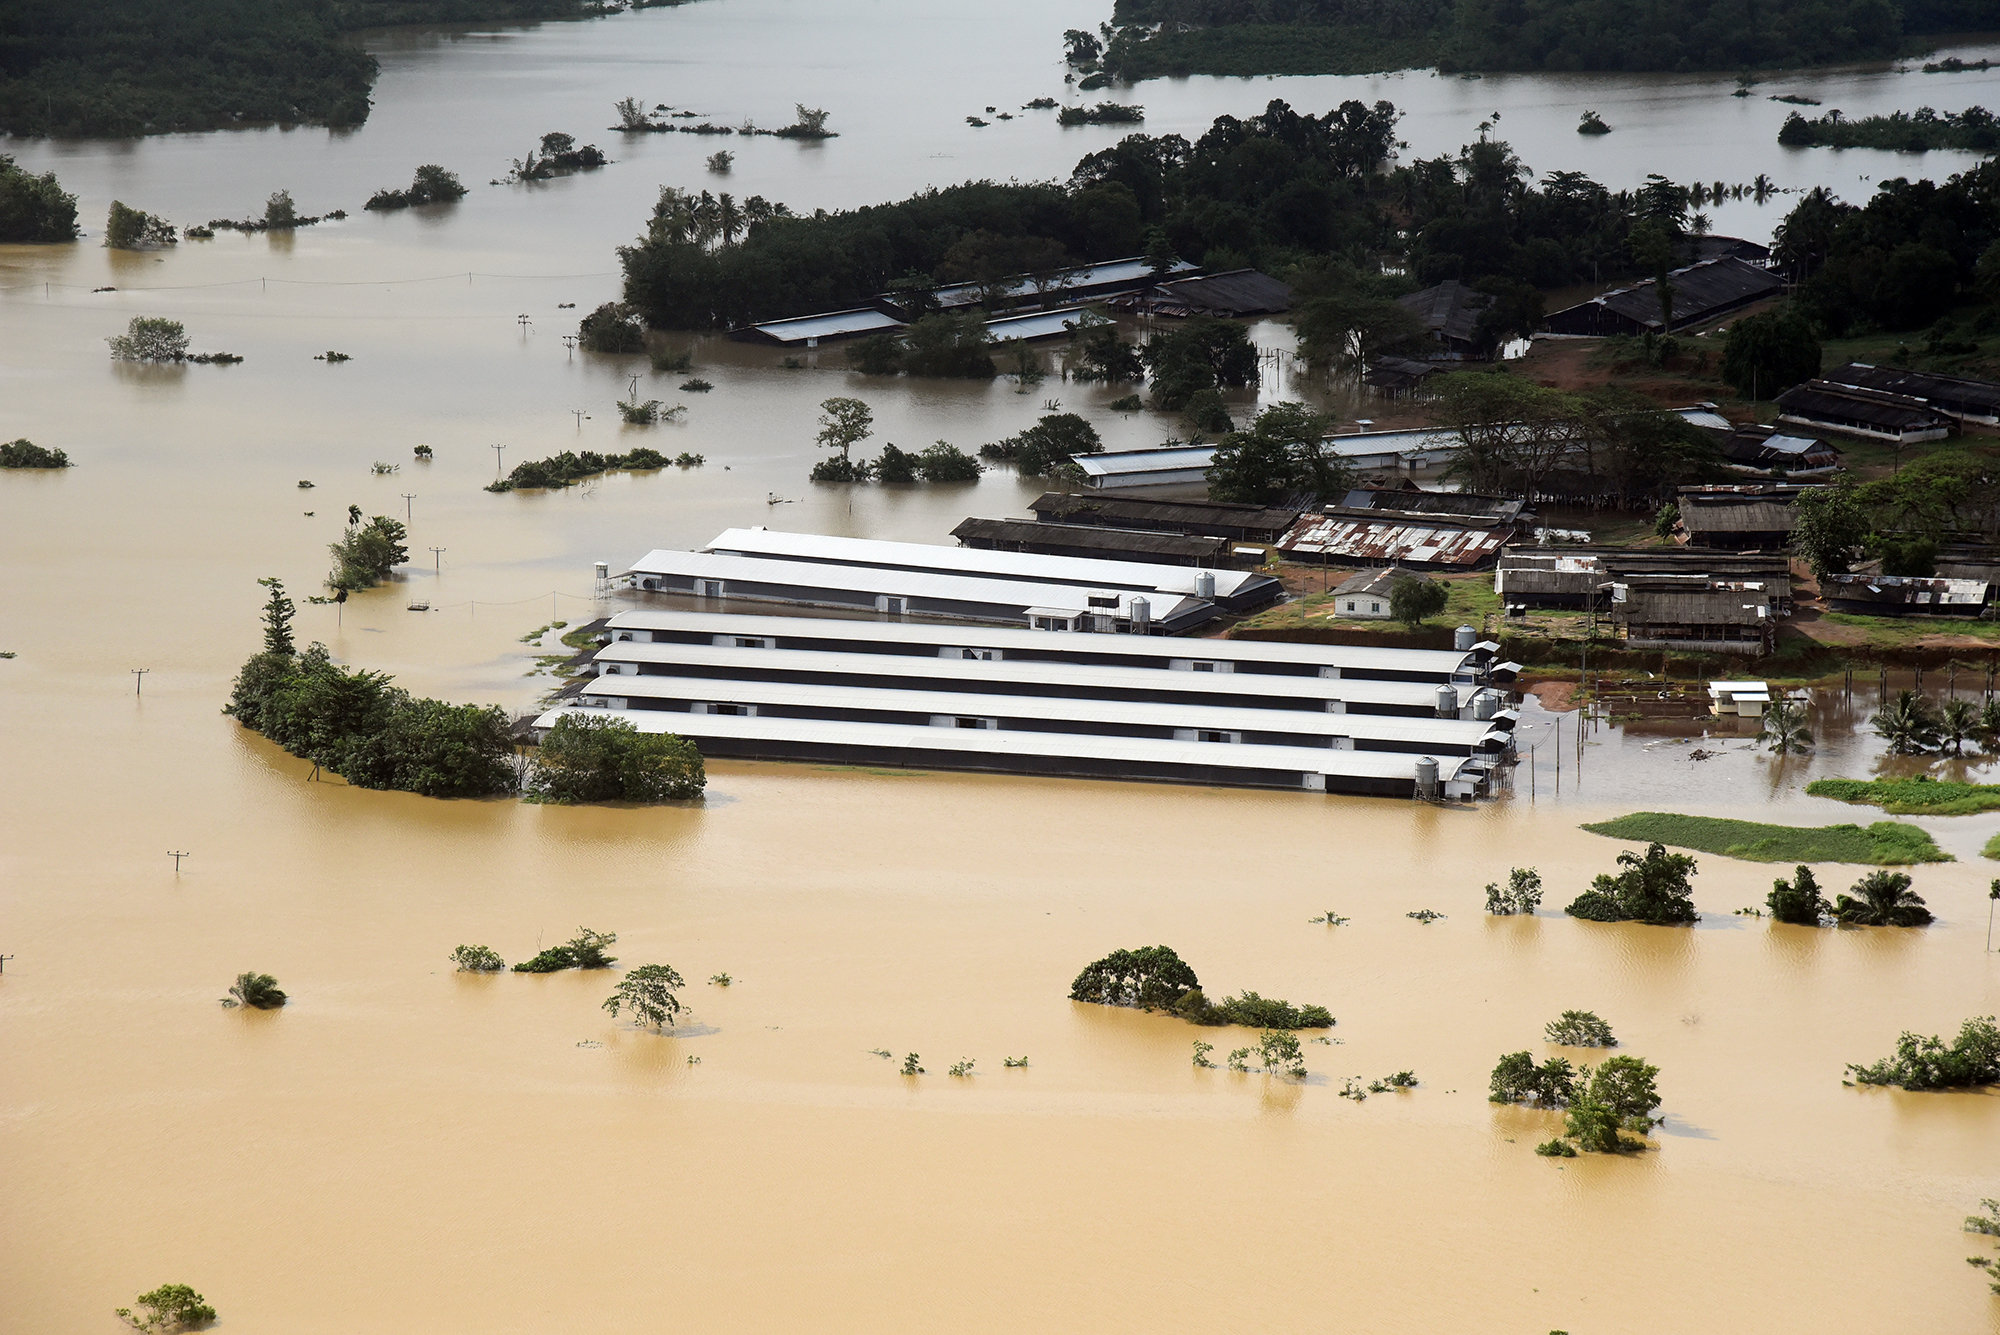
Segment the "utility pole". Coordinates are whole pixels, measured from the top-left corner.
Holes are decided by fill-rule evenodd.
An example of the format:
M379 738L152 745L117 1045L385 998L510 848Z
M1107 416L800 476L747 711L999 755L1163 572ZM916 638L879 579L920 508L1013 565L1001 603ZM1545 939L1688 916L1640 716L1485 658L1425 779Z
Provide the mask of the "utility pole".
M502 456L501 452L506 448L505 444L496 443L491 446L496 452L496 479L503 477L502 466Z
M434 553L434 573L441 574L441 553L447 548L439 546L433 546L428 549Z
M131 671L135 677L135 696L142 695L143 676L151 670L148 668L131 669Z
M581 422L584 420L590 420L588 414L580 408L570 410L576 419L576 429L580 435Z
M2000 880L1996 880L1992 883L1989 893L1989 925L1987 941L1987 950L1990 954L1992 947L1992 938L1995 906L2000 903Z
M413 521L413 504L414 494L404 493L401 497L406 500L406 521Z
M169 850L167 854L175 859L175 873L178 877L181 869L180 864L182 859L190 854L185 851L179 851Z
M0 954L0 973L4 973L4 963L16 957L10 954Z
M517 316L517 323L524 338L530 327L532 322L528 314L524 313Z
M578 342L578 336L573 334L565 334L560 337L569 354L569 360L573 362L574 352Z

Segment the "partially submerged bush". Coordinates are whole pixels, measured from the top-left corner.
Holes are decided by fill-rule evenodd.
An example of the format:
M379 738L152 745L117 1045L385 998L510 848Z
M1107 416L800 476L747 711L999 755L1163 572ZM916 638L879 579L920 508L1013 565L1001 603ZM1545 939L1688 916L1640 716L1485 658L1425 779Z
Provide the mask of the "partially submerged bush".
M644 328L636 313L622 303L606 302L581 319L579 326L579 343L588 350L612 355L645 352Z
M481 972L498 972L504 970L506 966L501 956L487 946L462 944L454 949L450 956L458 971Z
M572 969L600 969L612 967L617 960L606 953L608 947L617 941L617 933L604 933L580 926L577 935L567 942L546 948L529 960L513 965L513 972L548 973Z
M1777 921L1790 924L1817 927L1831 911L1831 906L1821 892L1815 877L1806 865L1797 865L1793 878L1776 880L1765 904Z
M228 990L235 1004L255 1009L265 1010L281 1008L288 1003L288 995L278 987L276 979L272 975L253 972L245 972L238 975L235 983Z
M173 1332L199 1328L217 1320L217 1311L200 1294L186 1284L165 1284L134 1299L138 1311L126 1308L115 1309L115 1314L136 1329L154 1335L169 1335Z
M1618 1043L1609 1025L1592 1011L1567 1010L1545 1028L1545 1036L1550 1043L1570 1047L1615 1047Z
M1046 414L1032 426L1014 436L980 446L980 456L1013 464L1023 476L1051 476L1078 455L1103 453L1102 440L1093 426L1077 413Z
M60 469L72 466L64 451L42 448L22 437L11 442L0 443L0 469Z
M1157 946L1115 951L1087 966L1073 982L1070 997L1076 1001L1167 1011L1191 1023L1289 1030L1331 1027L1335 1019L1324 1006L1298 1006L1246 990L1239 996L1212 1003L1204 995L1194 971L1169 947Z
M455 174L435 164L428 164L417 167L411 186L404 190L381 190L371 197L363 207L368 210L383 211L430 204L453 203L464 197L467 190Z
M134 316L130 322L126 334L107 339L113 360L150 363L175 363L186 359L189 340L184 326L179 322L161 317Z
M1516 867L1510 870L1508 881L1504 887L1496 883L1488 883L1486 887L1486 911L1490 914L1501 916L1521 914L1532 915L1538 907L1542 897L1542 883L1537 869Z
M563 714L543 737L532 762L524 787L531 800L557 804L613 801L652 802L698 798L705 789L705 766L696 745L673 734L641 732L629 722L614 717Z
M669 965L649 964L635 967L621 980L613 994L602 1003L602 1008L616 1018L623 1009L629 1009L635 1021L642 1026L658 1030L672 1025L682 1009L676 990L685 985L683 978Z
M1956 1039L1948 1045L1939 1037L1904 1032L1899 1038L1893 1055L1866 1066L1850 1065L1847 1069L1859 1084L1897 1086L1907 1090L1924 1091L1976 1087L2000 1083L2000 1031L1991 1015L1965 1020Z
M1868 874L1855 883L1850 894L1839 895L1833 910L1834 915L1843 925L1913 927L1929 925L1935 920L1922 897L1911 890L1911 877L1906 873L1878 870Z
M146 249L174 245L178 239L174 226L164 219L125 205L114 199L109 209L105 234L105 247L119 249Z
M1699 916L1692 904L1689 880L1697 871L1694 857L1670 852L1660 843L1651 843L1643 855L1628 851L1618 855L1619 872L1598 875L1593 881L1592 888L1576 898L1564 911L1573 917L1602 922L1635 921L1652 925L1679 925L1695 923Z

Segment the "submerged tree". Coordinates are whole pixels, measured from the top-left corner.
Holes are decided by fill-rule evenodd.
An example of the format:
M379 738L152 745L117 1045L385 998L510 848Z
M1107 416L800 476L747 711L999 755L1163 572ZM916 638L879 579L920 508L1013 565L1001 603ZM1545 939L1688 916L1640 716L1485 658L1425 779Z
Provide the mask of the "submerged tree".
M184 327L180 322L161 317L134 316L125 334L108 339L113 360L150 363L177 363L186 359L189 340Z
M189 1285L176 1283L164 1285L137 1296L134 1303L139 1310L115 1308L115 1314L136 1329L151 1335L170 1335L175 1332L200 1328L217 1320L217 1310Z
M1833 909L1834 915L1843 925L1913 927L1929 925L1934 919L1923 898L1911 889L1912 881L1907 873L1878 870L1866 875L1853 885L1851 894L1840 894Z
M1877 735L1887 741L1892 752L1899 754L1916 754L1937 749L1940 743L1940 724L1936 713L1927 700L1913 690L1902 690L1891 703L1872 716L1870 722Z
M1595 877L1591 887L1564 909L1571 916L1599 922L1636 921L1652 925L1680 925L1694 923L1699 916L1692 904L1690 879L1697 871L1695 858L1685 854L1669 853L1661 843L1651 843L1643 854L1628 851L1617 855L1620 871Z
M1851 1065L1847 1068L1858 1084L1891 1085L1914 1091L1975 1087L2000 1083L2000 1031L1991 1015L1965 1020L1956 1039L1948 1045L1939 1036L1922 1036L1905 1031L1898 1039L1895 1054L1867 1066Z
M288 1003L288 995L278 987L277 981L272 975L253 972L245 972L238 975L236 981L227 991L236 1003L246 1007L262 1010L281 1008Z
M599 969L612 967L617 960L608 954L608 947L616 943L617 933L606 933L580 926L577 935L567 942L546 948L530 959L513 966L513 972L548 973L572 969Z
M682 1009L675 990L685 985L684 980L671 966L647 963L630 970L620 982L613 994L602 1003L602 1008L616 1018L622 1009L629 1009L633 1017L640 1025L658 1030L672 1025Z
M1188 993L1200 987L1196 973L1172 949L1162 945L1135 949L1120 949L1086 966L1073 982L1070 994L1071 1000L1121 1006L1135 1006L1143 1010L1170 1009Z
M1545 1036L1550 1043L1574 1047L1616 1047L1617 1040L1608 1024L1592 1011L1565 1010L1558 1019L1545 1026Z
M1782 755L1800 753L1810 750L1813 744L1812 734L1806 721L1805 706L1800 702L1780 699L1772 702L1765 712L1756 740L1767 745L1772 752Z
M532 759L524 788L532 800L555 804L619 801L647 803L698 798L706 787L705 765L698 749L688 740L673 734L642 732L626 720L599 714L563 713L541 739Z
M851 449L872 434L873 412L863 400L837 395L822 401L816 441L822 448L838 452L834 456L820 460L812 470L811 479L816 482L850 482L864 479L851 458Z
M1815 927L1833 911L1811 871L1806 865L1798 865L1791 880L1777 879L1767 898L1767 906L1775 920L1783 923Z
M1520 914L1532 915L1538 908L1542 897L1542 881L1536 868L1511 868L1506 886L1490 882L1486 887L1486 912L1501 917Z
M463 944L451 951L450 958L460 972L490 973L504 971L506 966L501 956L495 951L485 945Z

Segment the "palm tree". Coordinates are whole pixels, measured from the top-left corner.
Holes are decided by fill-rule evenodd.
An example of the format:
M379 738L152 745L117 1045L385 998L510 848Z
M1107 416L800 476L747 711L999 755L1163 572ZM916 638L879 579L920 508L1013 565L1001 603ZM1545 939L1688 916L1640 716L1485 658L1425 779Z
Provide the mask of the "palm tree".
M1782 755L1806 752L1812 748L1813 738L1806 721L1805 710L1803 703L1787 700L1777 700L1764 713L1762 726L1756 740L1767 744L1772 751Z
M1928 925L1934 920L1922 897L1911 891L1911 877L1905 873L1877 870L1857 881L1852 888L1853 893L1838 896L1834 914L1842 924L1911 927Z
M743 229L743 218L732 195L725 192L718 195L717 203L718 210L717 217L719 231L724 246L733 244L737 236Z
M1970 702L1954 698L1946 701L1937 715L1938 732L1942 743L1949 745L1954 755L1961 755L1964 740L1975 737L1979 727L1979 713Z
M1889 742L1891 751L1897 754L1916 754L1935 749L1939 743L1939 721L1928 703L1913 690L1900 691L1892 704L1877 712L1870 721L1879 736Z
M1980 711L1977 732L1984 746L1989 750L2000 749L2000 696L1987 700Z
M260 1010L280 1008L287 1004L288 996L277 986L277 980L271 975L252 972L245 972L238 975L236 982L229 990L230 995L241 1005Z

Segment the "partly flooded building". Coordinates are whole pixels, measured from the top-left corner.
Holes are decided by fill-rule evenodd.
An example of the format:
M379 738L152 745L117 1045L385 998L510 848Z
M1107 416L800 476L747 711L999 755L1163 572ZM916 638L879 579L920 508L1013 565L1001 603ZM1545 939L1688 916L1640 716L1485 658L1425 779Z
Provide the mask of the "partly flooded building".
M1150 780L1389 795L1477 796L1510 754L1514 715L1504 694L1514 665L1494 663L1491 643L1439 650L1061 635L1013 629L648 610L621 613L610 620L588 676L535 725L546 730L565 711L609 712L646 731L670 732L692 739L706 755Z
M1182 635L1229 613L1253 610L1283 596L1279 581L1250 571L883 541L749 528L726 530L701 551L654 550L631 565L624 578L637 591L683 594L703 599L769 601L807 607L968 620L1049 630Z

